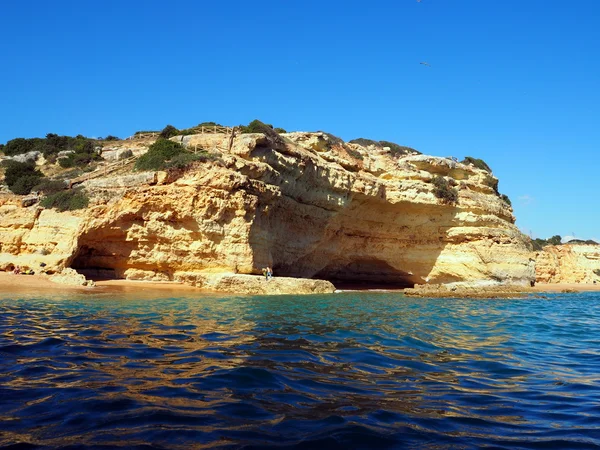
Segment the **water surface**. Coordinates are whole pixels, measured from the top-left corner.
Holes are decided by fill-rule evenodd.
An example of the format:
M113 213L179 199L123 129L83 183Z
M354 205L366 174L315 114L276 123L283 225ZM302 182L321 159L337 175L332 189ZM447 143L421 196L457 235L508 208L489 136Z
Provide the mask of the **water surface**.
M324 296L233 297L188 294L179 298L155 298L127 293L98 293L83 295L18 297L0 293L0 446L11 448L322 448L600 448L600 297L597 293L557 294L518 300L410 299L395 293L348 293Z

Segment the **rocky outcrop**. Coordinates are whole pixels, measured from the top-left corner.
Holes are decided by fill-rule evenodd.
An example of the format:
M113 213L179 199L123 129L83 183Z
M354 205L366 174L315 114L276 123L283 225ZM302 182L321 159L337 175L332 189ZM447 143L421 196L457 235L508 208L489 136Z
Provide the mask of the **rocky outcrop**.
M66 285L92 287L96 284L92 281L86 279L84 275L78 273L73 269L69 268L65 268L61 273L57 273L50 276L49 280L55 283Z
M600 282L600 245L572 244L565 244L556 246L545 246L542 251L536 253L536 281L540 283L587 283Z
M342 281L390 283L400 287L426 283L474 282L484 280L500 283L529 284L534 278L534 265L524 239L515 226L511 208L499 198L493 188L495 179L485 171L445 158L410 154L397 156L386 147L346 144L324 133L291 133L275 140L260 134L241 135L232 140L227 135L196 135L174 138L194 151L207 150L214 156L186 171L170 172L159 180L149 175L146 182L137 178L117 183L104 180L88 185L94 201L82 214L61 213L64 244L45 245L35 236L52 233L46 223L60 213L23 208L5 213L27 217L27 226L2 222L0 236L14 243L1 249L0 261L11 262L45 247L56 265L69 266L82 271L104 271L120 278L156 280L180 280L210 288L209 284L238 284L242 290L260 289L257 283L239 275L260 274L261 267L272 266L278 277L311 278ZM434 195L433 176L443 176L457 187L458 203L446 204ZM231 274L217 282L193 281L217 274ZM53 228L52 243L56 241L60 228Z

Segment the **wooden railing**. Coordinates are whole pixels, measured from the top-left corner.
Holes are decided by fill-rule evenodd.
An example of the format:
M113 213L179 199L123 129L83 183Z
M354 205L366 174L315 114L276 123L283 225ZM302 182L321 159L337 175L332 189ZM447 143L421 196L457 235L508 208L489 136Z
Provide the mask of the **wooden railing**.
M199 126L197 127L193 127L184 131L186 131L186 135L191 134L225 134L229 135L233 133L238 127L217 126ZM129 140L158 137L160 134L160 132L152 132L148 133L137 133L125 139Z
M72 188L74 185L79 184L92 179L104 176L124 167L135 160L138 156L132 156L127 158L126 158L104 166L92 172L87 173L75 178L71 180L69 184L69 188Z
M199 134L231 134L236 127L214 126L201 126L197 127L193 127L188 131L195 131Z
M126 138L126 140L140 139L147 138L157 137L160 133L161 132L153 132L149 133L137 133L131 136Z

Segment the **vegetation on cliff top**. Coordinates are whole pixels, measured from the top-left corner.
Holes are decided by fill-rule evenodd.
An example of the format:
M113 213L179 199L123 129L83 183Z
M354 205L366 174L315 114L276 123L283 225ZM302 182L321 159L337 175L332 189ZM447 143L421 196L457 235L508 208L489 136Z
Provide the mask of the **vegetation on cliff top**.
M470 164L479 169L485 170L486 171L490 173L492 173L491 169L487 163L481 159L475 158L470 156L466 156L461 162L463 164L469 165Z
M200 161L206 161L216 159L216 157L203 150L197 153L192 153L187 150L180 144L167 139L159 138L155 143L150 146L148 152L141 156L135 163L135 169L140 171L153 170L184 169L190 166L193 162Z
M377 141L369 139L363 138L359 138L348 141L350 143L357 144L366 147L372 145L382 147L386 147L390 148L390 152L393 157L397 157L402 156L413 154L420 154L422 153L413 148L399 145L395 143L388 141Z
M438 175L435 175L432 180L432 184L434 185L434 189L433 194L445 204L455 205L458 201L458 193L456 189L452 186L450 181L443 177Z
M34 161L21 162L12 160L4 161L5 171L5 182L12 192L19 195L25 195L30 193L33 187L40 183L44 176L36 167Z
M52 208L57 209L60 211L69 211L86 208L89 203L89 198L83 189L77 189L63 190L48 195L43 198L40 203L41 206L48 209Z

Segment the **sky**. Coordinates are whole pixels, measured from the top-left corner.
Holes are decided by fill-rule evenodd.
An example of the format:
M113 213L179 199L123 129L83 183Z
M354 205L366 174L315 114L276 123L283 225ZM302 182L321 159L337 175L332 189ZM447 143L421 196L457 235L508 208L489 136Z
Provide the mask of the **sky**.
M347 140L361 137L395 142L431 155L482 158L500 180L500 191L511 198L519 229L533 237L567 236L600 241L600 209L597 205L600 130L600 0L382 0L371 2L348 0L289 0L204 2L200 1L114 0L91 1L4 0L0 13L0 144L16 137L42 137L48 134L127 137L138 130L161 129L168 123L182 129L208 120L228 125L246 124L255 118L290 131L327 131Z

